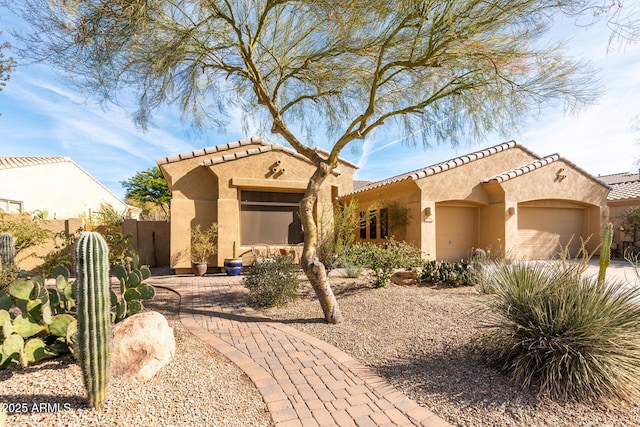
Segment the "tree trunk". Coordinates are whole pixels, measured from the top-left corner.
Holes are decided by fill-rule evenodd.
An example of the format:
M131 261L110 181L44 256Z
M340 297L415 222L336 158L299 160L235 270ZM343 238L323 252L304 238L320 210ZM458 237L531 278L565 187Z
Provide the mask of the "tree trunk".
M309 182L304 196L300 203L300 215L305 237L304 247L300 262L303 269L313 288L322 308L326 321L331 324L337 324L342 322L343 318L334 295L331 289L325 267L320 261L316 255L316 250L318 242L318 230L314 212L314 208L318 199L319 190L321 185L328 173L328 169L324 164L316 170Z

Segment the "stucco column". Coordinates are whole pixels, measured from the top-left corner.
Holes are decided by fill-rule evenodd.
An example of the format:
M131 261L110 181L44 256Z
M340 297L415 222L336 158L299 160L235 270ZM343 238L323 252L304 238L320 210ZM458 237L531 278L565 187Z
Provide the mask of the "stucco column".
M504 242L504 255L508 258L513 256L518 253L518 207L516 202L510 202L506 201L504 205L504 212L505 218L504 225L505 229Z
M236 241L236 255L239 256L243 252L240 248L241 244L240 227L240 212L238 199L217 199L218 225L218 251L216 256L216 266L221 267L224 265L224 259L233 257L233 242Z
M420 205L420 211L421 231L420 235L421 249L427 258L428 259L435 259L436 255L436 217L435 202L422 199Z

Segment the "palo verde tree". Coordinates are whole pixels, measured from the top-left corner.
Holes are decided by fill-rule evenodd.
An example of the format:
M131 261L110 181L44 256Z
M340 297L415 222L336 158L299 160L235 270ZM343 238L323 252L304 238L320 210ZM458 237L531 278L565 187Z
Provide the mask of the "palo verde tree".
M419 0L153 0L25 0L6 4L33 25L33 32L22 37L29 58L48 62L67 73L82 89L104 101L118 102L118 94L137 94L136 122L144 126L159 105L177 104L188 121L200 126L224 124L226 109L236 106L315 165L299 209L306 238L301 263L315 290L328 322L337 323L343 319L315 250L319 235L314 212L320 187L338 163L338 156L346 146L356 144L383 126L397 126L409 135L420 135L424 144L465 142L489 132L511 129L544 105L560 101L573 108L592 101L597 91L589 65L565 56L562 45L541 42L556 12L574 12L585 5L585 0L461 0L441 1ZM320 129L331 141L328 155L316 151L314 140Z
M15 68L16 63L12 57L5 58L3 50L7 50L11 48L11 46L8 42L4 42L0 44L0 91L6 86L6 82L10 79L10 74ZM0 31L0 35L3 33Z

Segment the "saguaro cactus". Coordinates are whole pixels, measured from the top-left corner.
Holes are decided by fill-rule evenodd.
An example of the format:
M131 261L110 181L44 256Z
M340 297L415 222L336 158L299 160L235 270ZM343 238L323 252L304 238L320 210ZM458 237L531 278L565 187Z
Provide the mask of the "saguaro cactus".
M9 265L13 265L15 257L15 242L14 238L9 232L4 232L0 234L0 262L2 266Z
M86 232L78 240L76 250L77 293L76 297L78 330L78 353L83 375L83 379L88 395L89 403L94 407L100 407L105 403L108 374L108 366L110 338L110 295L108 271L108 247L102 236L95 232Z
M601 250L599 260L599 266L598 283L600 284L604 283L606 272L606 270L610 263L610 250L612 242L613 234L613 227L610 222L604 230L603 230L601 246Z

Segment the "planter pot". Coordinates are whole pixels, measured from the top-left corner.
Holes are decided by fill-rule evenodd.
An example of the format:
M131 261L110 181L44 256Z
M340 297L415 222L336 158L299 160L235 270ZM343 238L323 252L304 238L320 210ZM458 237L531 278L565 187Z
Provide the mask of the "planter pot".
M192 269L195 276L205 276L203 275L207 272L208 264L209 263L194 263L196 262L192 263Z
M224 267L227 274L231 276L236 276L240 274L242 270L243 263L241 258L228 258L224 260Z

